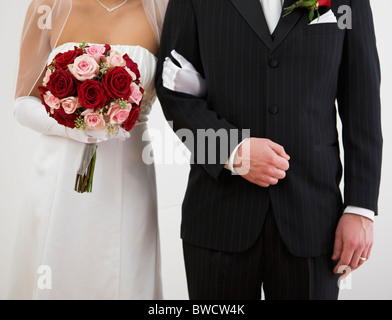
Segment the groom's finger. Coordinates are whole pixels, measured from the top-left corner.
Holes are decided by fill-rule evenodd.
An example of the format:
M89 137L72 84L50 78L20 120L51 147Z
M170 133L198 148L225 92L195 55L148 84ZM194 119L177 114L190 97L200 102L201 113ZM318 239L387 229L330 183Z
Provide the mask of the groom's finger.
M287 160L290 160L290 157L286 152L283 146L280 145L272 141L270 141L269 145L272 150L277 154Z
M279 181L278 179L264 174L261 174L257 179L257 184L260 186L267 186L267 187L271 185L276 185Z
M275 155L274 159L272 163L275 168L279 170L286 171L288 170L290 166L288 161L287 159L282 157L278 155Z
M338 235L336 235L336 236L333 253L332 258L332 260L337 261L340 259L342 253L343 247L343 243L341 237Z
M273 175L272 174L273 178L275 178L281 180L285 178L286 176L286 172L282 170L276 169L275 170L275 171Z
M343 269L349 271L350 266L354 253L354 252L351 248L346 245L343 244L343 248L340 259L334 270L334 271L337 275Z
M363 254L363 248L358 248L354 253L350 263L350 267L353 271L357 269L360 265L361 258Z

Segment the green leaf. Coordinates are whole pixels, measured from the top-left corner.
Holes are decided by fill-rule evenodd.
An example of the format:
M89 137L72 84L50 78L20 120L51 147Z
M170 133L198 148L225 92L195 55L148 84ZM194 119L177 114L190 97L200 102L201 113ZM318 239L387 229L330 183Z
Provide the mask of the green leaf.
M314 12L315 14L314 10L310 10L309 13L309 20L312 21L313 21L314 17Z
M309 0L304 2L303 1L302 6L306 7L310 7L314 5L319 0Z

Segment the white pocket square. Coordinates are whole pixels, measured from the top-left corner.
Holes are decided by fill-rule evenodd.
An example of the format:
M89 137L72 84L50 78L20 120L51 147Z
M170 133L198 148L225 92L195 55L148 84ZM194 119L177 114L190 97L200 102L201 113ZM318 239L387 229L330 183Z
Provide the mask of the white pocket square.
M313 25L327 23L337 23L337 19L335 15L332 10L329 10L329 11L322 15L318 18L317 17L308 25Z

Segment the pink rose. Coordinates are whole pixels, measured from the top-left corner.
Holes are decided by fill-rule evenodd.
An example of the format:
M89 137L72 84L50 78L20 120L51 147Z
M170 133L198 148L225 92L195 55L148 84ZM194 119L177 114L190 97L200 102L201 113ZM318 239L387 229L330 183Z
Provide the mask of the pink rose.
M43 79L43 85L45 88L50 80L50 76L51 76L53 72L49 69L47 69L46 73Z
M119 104L113 102L110 106L109 110L107 114L109 115L109 123L112 124L116 124L121 125L128 119L132 106L131 104L127 104L127 108L125 109L121 109Z
M86 129L89 130L101 130L105 129L106 124L103 115L96 113L95 113L93 109L88 109L85 111L80 115L84 116L84 121L86 125Z
M131 82L131 94L128 101L135 104L139 105L143 97L143 94L140 89L138 85L133 82L132 84Z
M50 91L47 91L45 95L44 96L44 100L46 104L50 107L52 112L53 112L53 109L59 109L60 107L60 100L53 95Z
M75 97L69 97L64 99L63 99L60 101L65 113L69 114L73 114L80 106L77 98Z
M126 65L126 63L125 61L119 53L115 51L111 51L109 56L107 58L106 62L112 67L122 67Z
M128 67L125 66L124 68L131 76L133 80L133 81L137 80L137 77L135 73L131 71Z
M88 55L84 55L77 57L74 62L75 63L68 66L69 70L73 76L77 79L81 81L84 81L88 79L92 79L99 75L99 66L95 59L92 57Z
M104 54L106 51L106 50L105 46L99 45L93 45L86 48L86 53L91 56L95 59L97 63L100 63L102 57L103 58L104 58Z

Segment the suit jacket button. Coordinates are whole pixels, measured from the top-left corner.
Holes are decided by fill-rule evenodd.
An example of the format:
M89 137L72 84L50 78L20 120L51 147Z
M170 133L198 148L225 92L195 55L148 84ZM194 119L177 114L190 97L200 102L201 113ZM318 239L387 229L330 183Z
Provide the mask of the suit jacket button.
M274 106L269 107L269 113L274 115L278 113L278 111L279 111L277 106L274 105Z
M276 68L280 65L279 64L278 60L274 59L270 59L269 64L270 67L272 68Z

